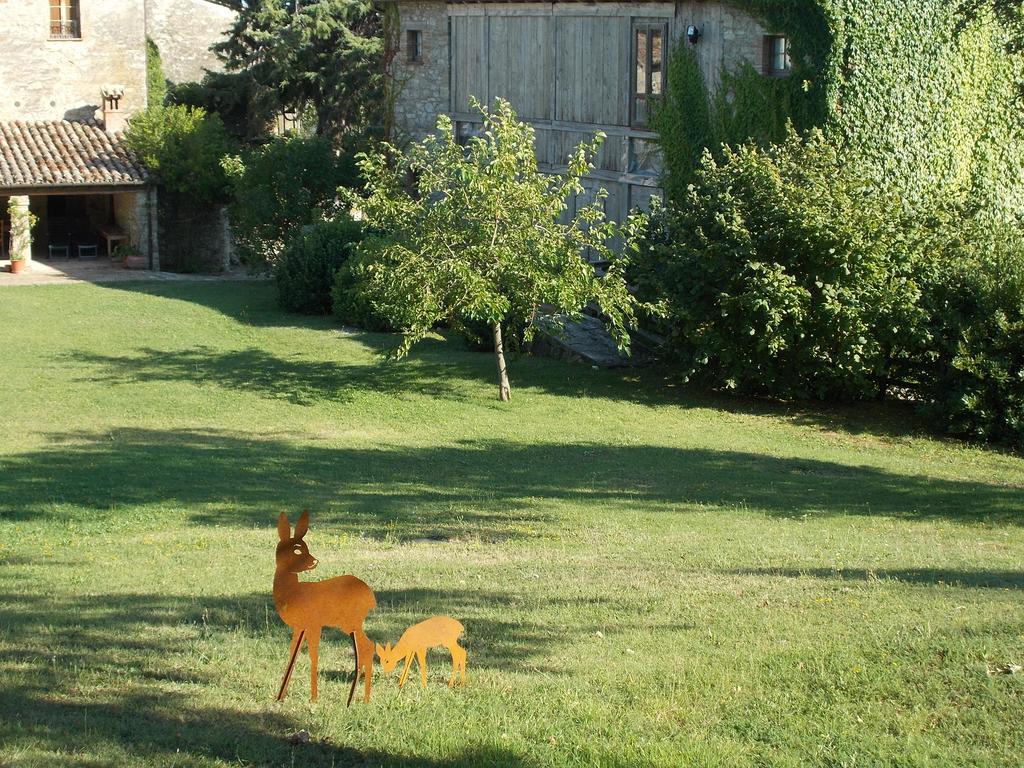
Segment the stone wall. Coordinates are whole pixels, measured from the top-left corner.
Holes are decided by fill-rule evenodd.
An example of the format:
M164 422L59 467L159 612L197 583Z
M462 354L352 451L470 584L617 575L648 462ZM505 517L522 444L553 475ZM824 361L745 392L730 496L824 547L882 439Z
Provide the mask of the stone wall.
M230 230L227 224L225 208L218 206L197 206L189 200L164 190L160 197L158 207L158 227L160 268L167 271L189 273L218 273L229 267L231 249Z
M680 45L691 45L685 41L685 33L688 25L696 25L700 32L700 38L694 47L706 81L712 91L716 90L723 70L734 70L744 62L750 63L758 72L762 72L764 65L764 36L770 32L748 13L724 3L691 0L678 4L676 19L676 34Z
M144 107L146 102L145 21L144 0L84 0L81 4L81 38L72 40L50 39L48 0L0 0L0 38L3 44L0 59L0 120L40 120L93 118L101 105L100 89L103 84L122 84L126 90L121 106L128 114Z
M155 220L155 212L151 215L150 206L156 204L157 194L155 190L134 192L117 193L112 196L115 221L128 233L128 245L135 247L148 261L152 251L153 269L160 269L159 254L155 237L151 237L150 223Z
M219 59L209 50L212 45L224 39L236 16L236 12L207 0L147 0L147 33L160 50L165 77L173 83L200 81L206 70L221 70Z
M397 139L412 138L418 139L430 133L435 127L438 115L448 112L450 103L449 90L449 44L446 5L441 2L402 2L399 7L400 27L397 41L398 45L391 67L392 93ZM409 30L419 30L422 34L421 61L413 63L407 61L408 55L406 48Z

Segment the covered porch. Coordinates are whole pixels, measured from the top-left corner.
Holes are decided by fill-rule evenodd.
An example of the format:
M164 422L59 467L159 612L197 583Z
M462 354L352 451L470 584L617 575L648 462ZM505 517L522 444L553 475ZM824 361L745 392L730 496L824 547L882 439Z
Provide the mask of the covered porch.
M119 137L108 133L94 123L58 122L0 123L0 258L6 266L20 260L23 271L31 271L33 262L89 261L114 259L137 268L159 269L156 190L142 167L120 142Z
M145 268L159 268L159 263L153 261L154 249L150 237L153 225L150 220L151 192L146 188L103 192L71 190L58 192L44 191L31 195L0 195L0 232L4 233L0 247L0 258L8 260L17 247L25 259L46 261L75 259L88 260L116 258L120 262L128 254L143 257ZM27 242L15 242L13 221L27 209L33 222Z

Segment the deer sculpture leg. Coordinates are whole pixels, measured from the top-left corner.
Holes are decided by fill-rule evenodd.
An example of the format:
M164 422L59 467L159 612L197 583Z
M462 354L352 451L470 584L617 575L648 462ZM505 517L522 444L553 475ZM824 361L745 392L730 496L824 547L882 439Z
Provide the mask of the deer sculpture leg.
M289 661L283 677L277 698L277 701L282 701L285 697L300 647L304 638L304 630L298 629L294 629L290 649Z
M312 628L307 637L307 643L309 651L311 666L311 701L316 702L318 694L318 653L321 636L321 627Z
M350 637L352 641L354 657L354 672L346 707L350 707L354 696L360 673L360 650L357 640L356 633L351 633Z
M356 653L357 679L359 666L361 666L364 680L364 703L370 702L373 681L375 648L374 644L362 630L358 630L353 636Z
M419 664L421 675L421 686L426 689L427 686L427 667L426 662L427 650L423 649L417 652L417 659Z

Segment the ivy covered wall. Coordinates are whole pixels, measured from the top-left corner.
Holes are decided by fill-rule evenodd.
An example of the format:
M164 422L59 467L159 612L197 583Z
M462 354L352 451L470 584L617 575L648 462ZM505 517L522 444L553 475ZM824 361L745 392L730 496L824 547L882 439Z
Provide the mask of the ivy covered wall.
M789 119L798 130L820 125L851 158L861 159L871 179L916 206L954 199L1003 216L1018 216L1024 209L1024 109L1018 100L1017 86L1024 78L1021 56L1006 53L1006 32L990 13L967 13L967 0L736 0L736 4L763 19L766 27L790 37L794 70L787 78L763 78L750 67L725 75L716 93L708 95L698 72L688 71L687 54L682 49L671 66L666 106L661 125L668 169L667 192L685 181L693 161L692 139L674 151L671 133L688 114L705 123L685 128L689 135L707 136L707 147L747 140L779 141ZM694 98L707 99L708 110L693 109Z
M829 64L835 83L829 95L829 129L853 152L867 159L881 181L895 185L912 200L938 195L967 193L979 206L1018 214L1024 206L1024 118L1015 88L1021 73L1021 61L1006 52L1004 31L992 16L981 15L969 20L958 0L820 0L827 10L834 38Z

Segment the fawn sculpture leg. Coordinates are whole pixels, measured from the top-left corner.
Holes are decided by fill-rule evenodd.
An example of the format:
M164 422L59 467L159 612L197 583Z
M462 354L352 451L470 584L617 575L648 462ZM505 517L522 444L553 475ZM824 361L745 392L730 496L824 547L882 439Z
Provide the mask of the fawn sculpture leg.
M282 701L285 697L286 693L295 664L298 653L304 638L304 630L296 629L293 632L289 661L281 683L277 697L277 701Z
M399 680L399 688L402 688L406 682L410 671L412 662L414 655L413 653L409 653L404 659L404 668Z
M421 684L424 689L427 685L427 673L426 658L427 652L425 648L417 653L417 657L419 664L421 675Z
M352 683L346 706L350 707L353 699L355 690L358 682L360 671L360 653L357 641L356 633L353 632L350 636L352 640L355 662L355 669Z
M464 670L465 664L465 651L456 644L449 647L452 659L452 673L448 685L454 687L459 672L461 669L463 678L463 685L465 674Z
M316 702L318 695L318 653L321 636L321 628L318 627L311 630L307 640L311 664L311 701Z

